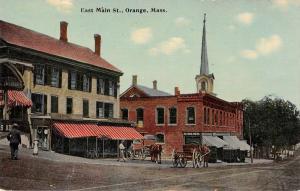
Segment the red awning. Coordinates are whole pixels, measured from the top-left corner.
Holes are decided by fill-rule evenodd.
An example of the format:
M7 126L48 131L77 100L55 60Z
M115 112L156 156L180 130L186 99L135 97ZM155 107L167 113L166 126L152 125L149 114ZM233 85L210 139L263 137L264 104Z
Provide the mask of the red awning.
M126 140L143 139L143 136L139 133L133 128L129 127L109 126L105 126L93 124L73 123L57 122L53 124L54 131L55 130L62 136L69 138L91 137L104 137L115 140Z
M28 98L27 97L24 93L25 92L20 91L10 90L8 92L8 106L11 107L21 106L26 107L31 107L32 105L32 101ZM0 104L1 105L3 106L4 105L3 94L3 90L1 94L2 94Z

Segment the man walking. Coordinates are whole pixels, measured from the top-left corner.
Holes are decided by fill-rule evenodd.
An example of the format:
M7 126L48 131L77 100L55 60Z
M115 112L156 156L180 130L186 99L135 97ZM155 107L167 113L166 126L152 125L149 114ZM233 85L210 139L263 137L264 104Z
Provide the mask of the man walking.
M12 128L10 132L7 136L7 138L10 142L11 155L11 159L13 160L17 160L18 158L18 145L21 144L21 140L20 131L16 129L18 126L18 124L13 124Z
M125 155L125 150L124 141L123 141L119 144L120 156L121 159L119 159L120 162L122 158L123 161L126 162Z

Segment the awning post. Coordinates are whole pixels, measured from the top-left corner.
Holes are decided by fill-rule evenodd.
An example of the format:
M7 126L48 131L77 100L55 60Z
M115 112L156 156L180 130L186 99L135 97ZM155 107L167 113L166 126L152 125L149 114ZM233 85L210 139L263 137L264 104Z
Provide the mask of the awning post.
M70 154L70 138L69 140L69 144L68 142L69 148L69 156Z
M102 140L102 158L104 158L104 137Z
M98 154L97 139L97 136L95 140L96 140L96 145L95 143L96 148L95 151L96 149L96 154Z

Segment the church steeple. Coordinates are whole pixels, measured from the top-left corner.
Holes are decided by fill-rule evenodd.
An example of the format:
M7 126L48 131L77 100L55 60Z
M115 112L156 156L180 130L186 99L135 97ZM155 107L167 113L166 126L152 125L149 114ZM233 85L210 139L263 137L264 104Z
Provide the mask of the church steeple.
M206 31L206 14L204 14L203 27L202 42L201 59L200 74L196 76L196 80L197 92L209 93L210 94L215 95L213 92L213 86L214 76L213 74L209 74L208 57L207 52Z
M208 75L209 73L208 59L207 52L206 34L206 25L205 27L206 19L206 12L204 15L203 26L202 43L201 60L200 75Z

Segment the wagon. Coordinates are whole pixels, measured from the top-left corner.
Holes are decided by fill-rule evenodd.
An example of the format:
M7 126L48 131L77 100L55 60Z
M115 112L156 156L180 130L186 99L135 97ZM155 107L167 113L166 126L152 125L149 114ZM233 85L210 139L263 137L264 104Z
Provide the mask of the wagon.
M198 168L201 166L201 162L203 161L204 156L208 154L208 153L201 155L200 148L200 146L198 145L191 144L189 145L183 145L183 151L177 151L174 149L173 148L172 157L172 161L173 167L179 167L179 166L183 168L186 167L188 161L192 161L193 166L194 168Z
M155 144L156 142L156 140L154 136L153 135L153 139L150 135L145 135L143 140L134 140L131 146L131 147L128 152L129 158L133 160L133 159L137 159L144 160L145 158L150 156L150 146Z

